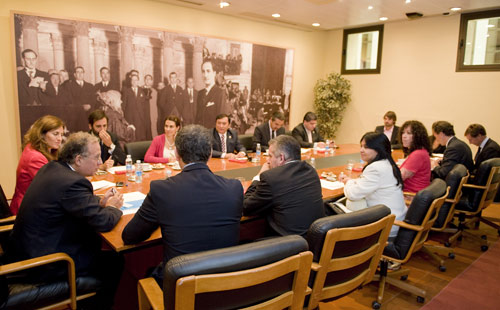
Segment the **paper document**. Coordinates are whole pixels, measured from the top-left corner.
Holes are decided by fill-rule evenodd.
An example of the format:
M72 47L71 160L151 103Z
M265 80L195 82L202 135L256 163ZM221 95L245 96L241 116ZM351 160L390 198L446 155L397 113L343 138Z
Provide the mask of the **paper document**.
M301 154L304 154L310 151L312 149L308 148L301 148Z
M320 179L321 185L321 187L326 189L333 190L339 189L344 187L344 183L343 183L339 181L329 181L322 179Z
M129 192L131 193L127 193L123 194L124 201L124 205L119 209L123 211L124 216L126 214L132 214L136 213L139 208L142 204L146 196L146 195L140 192Z
M104 180L100 180L102 181L97 181L91 182L94 191L104 188L106 188L111 187L115 185L115 183Z

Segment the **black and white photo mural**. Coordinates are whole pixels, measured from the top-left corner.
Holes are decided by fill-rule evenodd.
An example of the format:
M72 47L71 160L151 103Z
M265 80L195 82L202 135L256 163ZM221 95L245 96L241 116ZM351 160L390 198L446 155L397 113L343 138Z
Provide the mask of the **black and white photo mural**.
M79 20L71 20L23 14L13 14L16 52L17 84L21 137L37 118L49 113L64 120L69 132L89 129L87 118L90 112L96 109L104 109L109 119L108 130L115 132L123 143L150 139L163 132L163 119L170 114L181 118L183 125L195 123L214 128L216 115L223 113L230 115L232 128L236 129L240 134L253 133L255 126L267 120L273 112L279 111L285 114L287 127L289 118L294 50L234 40L172 32L165 30L140 28Z

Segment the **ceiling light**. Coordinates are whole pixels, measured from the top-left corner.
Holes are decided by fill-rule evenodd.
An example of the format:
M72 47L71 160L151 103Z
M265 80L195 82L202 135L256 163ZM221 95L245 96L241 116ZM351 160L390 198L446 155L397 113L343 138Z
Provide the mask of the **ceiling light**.
M406 5L407 4L411 3L411 0L405 0Z
M459 11L462 9L459 7L453 7L449 9L454 12Z
M321 26L320 25L320 23L313 23L312 26L317 27Z
M226 1L220 1L219 6L221 7L219 8L223 8L226 7L230 5L230 3Z
M277 18L281 17L280 16L280 14L279 13L276 13L272 14L272 17Z
M386 17L380 17L379 20L381 21L385 21L389 19Z
M369 7L368 5L368 10L372 10L373 8L374 7L370 5Z
M492 28L496 26L495 25L489 24L487 26L488 28Z

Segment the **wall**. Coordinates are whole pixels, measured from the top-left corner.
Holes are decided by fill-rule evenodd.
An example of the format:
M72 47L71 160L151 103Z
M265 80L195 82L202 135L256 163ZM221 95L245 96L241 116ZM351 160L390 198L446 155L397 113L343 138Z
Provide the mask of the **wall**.
M457 137L466 140L463 136L466 127L471 123L482 123L486 128L489 136L500 142L500 123L498 119L500 112L500 72L455 72L460 15L424 18L419 20L388 23L384 26L384 31L381 74L367 75L345 75L352 83L352 101L346 112L342 125L337 136L337 141L341 143L358 141L365 132L374 129L376 125L382 125L383 114L388 110L394 110L399 118L397 122L400 126L404 121L412 119L420 120L430 131L433 121L446 120L453 123ZM328 32L327 50L332 52L325 56L325 74L332 71L340 72L342 30ZM473 155L476 151L476 147L472 146Z
M55 17L93 20L100 22L104 21L124 25L155 28L206 35L252 42L275 46L295 49L292 96L292 106L290 122L293 126L301 121L304 113L312 108L313 96L312 89L315 82L323 73L323 59L325 32L307 32L215 14L150 1L116 0L107 0L65 1L63 6L60 1L2 0L0 4L0 33L4 34L0 38L0 75L0 133L1 131L0 144L4 149L1 156L3 172L0 176L0 182L8 197L12 196L15 184L15 171L21 151L17 102L15 95L14 48L12 42L12 28L10 17L11 10Z

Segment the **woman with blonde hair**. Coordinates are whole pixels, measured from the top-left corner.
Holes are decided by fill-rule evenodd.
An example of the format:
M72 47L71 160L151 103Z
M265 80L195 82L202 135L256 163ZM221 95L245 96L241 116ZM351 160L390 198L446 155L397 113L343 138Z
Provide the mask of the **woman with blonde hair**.
M58 150L62 143L65 125L63 121L55 116L47 115L36 120L25 135L23 145L23 150L16 172L16 186L14 195L10 207L12 214L17 214L22 200L26 191L39 169L51 160L56 160L58 155Z

